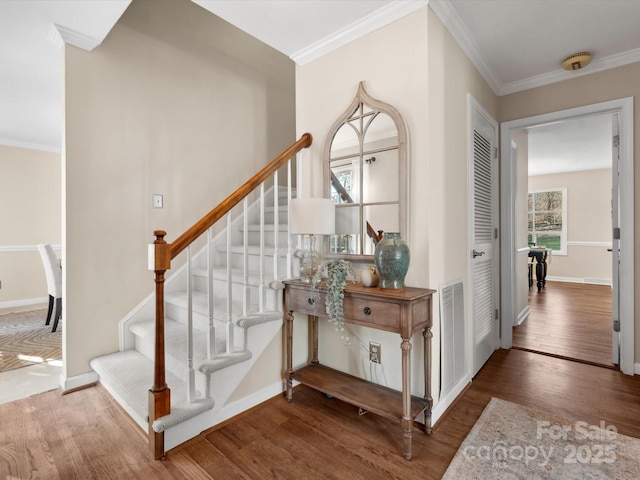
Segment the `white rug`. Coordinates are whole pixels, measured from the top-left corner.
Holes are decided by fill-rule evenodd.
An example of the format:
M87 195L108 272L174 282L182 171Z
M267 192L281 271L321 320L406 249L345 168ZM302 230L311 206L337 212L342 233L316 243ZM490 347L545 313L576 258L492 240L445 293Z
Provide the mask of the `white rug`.
M580 480L603 479L629 480L640 478L640 440L617 433L616 426L602 423L596 427L585 422L570 420L492 397L490 402L460 447L443 478L451 480L472 479L492 480L519 479L573 479Z

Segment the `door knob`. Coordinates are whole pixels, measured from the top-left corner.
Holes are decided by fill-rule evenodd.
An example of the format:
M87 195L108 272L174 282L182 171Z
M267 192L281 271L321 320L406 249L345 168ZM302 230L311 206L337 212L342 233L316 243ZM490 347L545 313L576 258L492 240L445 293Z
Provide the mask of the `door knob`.
M485 254L485 252L479 252L474 249L473 252L473 258L475 258L479 256L481 256Z

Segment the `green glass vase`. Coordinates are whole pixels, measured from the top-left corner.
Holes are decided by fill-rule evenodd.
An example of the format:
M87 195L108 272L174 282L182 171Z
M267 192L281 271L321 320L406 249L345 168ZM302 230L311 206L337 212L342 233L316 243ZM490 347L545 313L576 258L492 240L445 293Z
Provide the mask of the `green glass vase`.
M379 284L380 288L389 289L401 289L405 288L404 280L409 267L410 257L410 252L409 247L398 232L385 232L382 238L375 247L374 258L376 266L380 279Z

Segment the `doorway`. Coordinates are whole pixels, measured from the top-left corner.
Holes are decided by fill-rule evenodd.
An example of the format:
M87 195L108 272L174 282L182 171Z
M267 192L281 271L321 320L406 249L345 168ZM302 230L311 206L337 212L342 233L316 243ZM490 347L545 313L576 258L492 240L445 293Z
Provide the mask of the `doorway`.
M633 220L633 115L633 98L627 98L506 122L501 125L501 152L507 152L511 150L512 133L521 129L584 117L602 114L618 115L620 129L619 198L620 244L619 249L620 261L618 292L613 292L613 309L619 311L619 322L620 334L614 333L612 318L610 331L612 339L617 343L619 337L620 369L627 374L633 374L634 366L634 310L633 247L634 243ZM517 318L518 255L516 214L517 196L517 166L513 162L510 155L501 155L501 220L502 230L501 239L503 247L501 255L502 312L501 343L503 348L511 348L513 343L512 327Z
M517 322L513 330L513 348L541 353L609 367L613 366L611 333L613 277L612 264L612 223L614 201L613 140L617 114L600 114L564 120L511 132L516 149L517 177L516 239L518 247L517 262Z

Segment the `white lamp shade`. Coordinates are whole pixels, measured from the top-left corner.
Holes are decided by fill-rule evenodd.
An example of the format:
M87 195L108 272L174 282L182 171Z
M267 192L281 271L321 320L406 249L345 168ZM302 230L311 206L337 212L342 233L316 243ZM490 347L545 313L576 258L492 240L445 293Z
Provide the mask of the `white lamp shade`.
M335 204L331 199L319 198L302 198L291 200L289 212L289 221L290 233L297 234L329 235L335 233Z
M357 207L344 207L336 208L336 228L335 233L340 234L344 234L355 235L360 233L359 210L361 210Z

